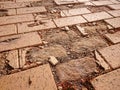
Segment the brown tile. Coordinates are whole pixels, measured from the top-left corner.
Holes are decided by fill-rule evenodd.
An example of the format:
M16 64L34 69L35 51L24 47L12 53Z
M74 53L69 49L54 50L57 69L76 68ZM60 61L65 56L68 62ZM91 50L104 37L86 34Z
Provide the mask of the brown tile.
M0 8L3 9L9 9L16 8L27 7L25 6L30 4L28 3L23 2L17 3L13 2L11 3L3 3L5 4L1 3L0 6Z
M20 15L12 16L0 17L0 25L9 24L17 23L22 22L29 21L33 21L34 19L32 14L29 14L25 15Z
M13 74L2 77L0 79L1 83L0 81L0 86L1 90L57 90L57 87L56 87L54 79L49 65L47 64L45 65L43 65L35 68L29 69L25 71L23 71Z
M112 10L107 12L109 13L115 17L116 17L120 16L120 10Z
M17 30L16 25L12 24L10 25L8 25L0 26L0 36L8 35L13 34L17 34Z
M67 16L80 15L81 14L92 13L86 8L78 8L74 9L62 10L63 13Z
M0 52L3 51L14 49L19 48L30 46L35 45L41 44L42 42L40 37L37 32L33 32L35 33L31 33L23 34L15 35L3 37L0 38Z
M40 6L42 7L32 7L20 8L17 9L17 14L25 14L32 13L45 12L47 11L44 6Z
M120 4L115 4L111 5L107 5L111 8L114 9L120 9Z
M71 25L82 23L85 23L86 21L83 17L79 16L72 16L74 17L70 17L62 18L54 19L55 24L56 22L57 27L61 27Z
M41 0L16 0L16 2L25 2L36 1L43 1Z
M120 44L115 44L117 45L114 45L104 48L100 50L99 51L99 52L106 61L110 64L112 68L115 68L120 67Z
M20 23L18 25L18 33L28 32L33 31L35 31L47 29L56 28L56 27L53 21L51 20L41 20L41 24L36 23L38 22L34 22Z
M91 81L92 84L95 89L96 90L119 90L120 88L120 82L119 84L120 78L120 69L116 69L118 70L115 70L111 72L107 73L97 77Z
M117 32L113 34L105 34L105 37L113 43L113 44L120 43L120 32Z
M120 26L120 17L116 18L114 18L105 20L105 22L106 22L111 25L115 28L119 28Z
M83 15L83 17L87 19L89 22L101 20L109 18L112 18L112 16L105 12L96 12L98 13L94 13Z
M110 1L106 0L102 1L93 1L91 2L97 6L104 5L114 4Z
M0 15L7 16L12 15L16 15L16 10L14 9L4 9L0 10Z

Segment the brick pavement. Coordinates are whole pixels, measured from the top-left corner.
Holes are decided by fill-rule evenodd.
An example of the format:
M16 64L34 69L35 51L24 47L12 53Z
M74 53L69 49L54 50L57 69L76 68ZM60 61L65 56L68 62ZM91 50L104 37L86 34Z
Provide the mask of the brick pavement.
M97 72L97 77L93 75L92 79L89 81L92 85L95 90L112 90L112 88L119 90L120 87L119 82L119 77L120 71L119 73L120 63L120 6L120 0L80 0L54 0L50 1L34 0L15 0L11 1L3 0L0 3L0 60L1 58L0 65L0 69L1 67L2 58L3 59L8 62L10 66L12 66L15 70L18 69L18 71L25 68L27 63L28 66L31 65L30 67L34 68L13 74L11 74L7 71L10 75L6 75L0 78L1 79L0 86L3 90L14 89L21 90L25 90L29 88L31 90L39 90L37 89L44 90L57 90L55 82L57 82L56 78L56 73L54 71L58 66L51 67L52 69L52 73L49 65L43 65L48 62L45 58L45 62L41 64L41 57L46 58L47 54L49 58L49 56L46 49L43 53L46 55L40 56L36 53L40 49L44 49L45 47L49 49L49 46L58 44L64 47L69 58L57 57L59 65L62 62L66 66L65 62L71 60L79 60L79 58L91 55L91 53L93 57L100 67L98 67L98 73L96 70L91 72ZM90 40L95 36L101 37L100 39L108 45L103 46L98 42L99 47L90 44ZM76 42L80 42L87 46L80 46L83 44L75 45L82 48L80 49L76 47L77 51L83 52L85 53L77 53L71 50L71 45ZM76 26L79 26L88 34L83 36L80 32ZM99 11L96 9L93 14L91 6L96 8L100 7L104 10ZM30 58L34 59L32 63L36 66L41 65L35 68L31 64L31 62L27 62L27 59L31 59ZM56 53L60 53L56 49L52 48L52 51L50 48L50 52L56 51ZM86 74L84 71L82 74L87 78ZM64 32L64 34L60 36L60 32ZM33 57L31 56L26 56L33 53ZM77 67L76 62L73 66ZM34 60L37 56L37 59L34 63ZM86 69L86 72L89 72L89 69ZM14 85L18 87L13 89ZM108 28L109 25L113 29ZM94 50L90 51L94 46ZM102 69L104 74L100 72ZM64 76L63 77L61 73L61 77L68 78ZM90 89L86 84L86 88ZM79 72L74 75L79 75ZM28 79L24 79L23 75L24 76ZM77 68L74 69L78 72ZM58 74L57 78L60 79ZM54 33L58 33L55 36ZM80 71L83 72L82 68ZM104 9L107 7L109 9ZM41 86L38 84L40 82ZM17 78L18 80L16 84ZM99 68L101 67L104 69ZM57 69L60 70L60 68ZM43 80L43 82L40 81ZM38 63L39 60L39 65ZM32 79L32 84L31 82ZM58 87L59 89L59 84Z

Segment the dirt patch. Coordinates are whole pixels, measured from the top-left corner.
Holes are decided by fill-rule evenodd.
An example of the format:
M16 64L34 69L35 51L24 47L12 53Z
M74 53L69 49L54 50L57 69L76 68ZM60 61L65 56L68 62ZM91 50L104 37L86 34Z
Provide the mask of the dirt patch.
M61 64L56 66L56 71L58 76L60 80L61 81L72 80L83 79L88 76L91 74L89 73L92 73L96 71L97 69L96 64L93 58L85 57L86 58L72 60L66 63Z
M27 59L25 60L30 60L28 61L33 62L40 61L44 63L45 62L48 60L49 56L53 56L59 59L60 60L61 60L67 57L67 54L65 49L60 45L55 45L53 46L46 47L42 49L41 49L37 47L31 48L31 49L27 51L26 57Z

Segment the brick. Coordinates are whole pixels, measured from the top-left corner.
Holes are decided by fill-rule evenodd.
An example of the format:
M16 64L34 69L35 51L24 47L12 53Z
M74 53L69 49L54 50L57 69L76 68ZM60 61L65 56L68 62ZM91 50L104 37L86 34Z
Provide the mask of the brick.
M115 9L120 9L120 4L116 4L112 5L108 5L110 8Z
M4 9L0 10L0 15L6 16L7 14L7 16L10 15L16 15L16 10L14 9Z
M0 59L2 59L2 57L6 57L4 58L9 61L9 65L13 67L14 68L19 68L19 64L18 55L18 51L16 50L11 50L13 51L9 51L1 53L0 54Z
M113 34L105 34L105 37L109 40L114 44L120 43L120 32L119 31Z
M98 13L94 13L83 15L83 17L87 19L89 22L101 20L109 18L112 18L112 16L105 12L96 12Z
M26 2L37 1L43 1L41 0L16 0L16 2Z
M99 51L99 52L102 56L107 62L110 66L111 65L112 68L115 68L120 67L120 44L115 44L117 45L114 45L104 48L100 50Z
M85 23L86 21L83 17L79 16L73 16L75 17L70 17L62 18L54 19L54 21L58 27L61 27L71 25L82 23Z
M120 10L112 10L107 12L109 13L115 17L116 17L120 16Z
M19 54L19 61L20 63L19 62L20 68L23 68L26 63L26 55L27 51L31 48L23 48L18 50Z
M78 1L76 0L65 0L67 1L63 0L54 0L55 3L59 5L66 4L71 4L78 3Z
M115 28L119 28L120 26L120 18L118 17L119 18L114 18L105 20L105 22L106 22L111 25Z
M23 2L17 3L13 3L15 2L11 3L3 3L5 4L1 3L0 6L0 8L3 9L8 9L19 8L26 7L26 6L31 4Z
M95 54L96 62L100 65L106 70L110 70L110 67L101 56L96 50L94 53Z
M105 5L114 4L110 1L107 0L103 1L93 1L91 2L97 6Z
M116 4L120 3L118 0L109 0L112 2Z
M18 26L18 33L28 32L32 31L36 31L41 30L55 28L56 27L53 21L51 20L40 20L44 23L42 24L38 24L35 22L19 23Z
M40 6L42 7L32 7L22 8L18 8L17 10L17 14L25 14L32 13L45 12L47 11L44 6Z
M67 16L80 15L81 14L92 13L86 8L78 8L74 9L62 10L63 13Z
M13 34L17 34L17 30L16 25L12 24L10 25L8 25L0 26L0 36L9 35Z
M1 77L0 79L1 83L0 81L0 86L1 90L57 90L53 76L49 65L47 64L40 66L35 68L29 69L25 71L23 71L13 74Z
M0 17L0 25L9 24L17 23L22 22L29 21L33 21L34 19L32 14L29 14L25 15L20 15L12 16Z
M114 90L112 89L117 90L119 90L120 88L120 82L119 84L120 78L120 69L116 69L118 70L115 70L111 72L107 73L97 77L91 81L92 84L95 89L96 90Z
M42 43L41 39L37 32L33 33L31 33L23 34L15 35L3 37L0 38L0 52L3 51L14 49L19 48L30 46L34 45L38 45Z

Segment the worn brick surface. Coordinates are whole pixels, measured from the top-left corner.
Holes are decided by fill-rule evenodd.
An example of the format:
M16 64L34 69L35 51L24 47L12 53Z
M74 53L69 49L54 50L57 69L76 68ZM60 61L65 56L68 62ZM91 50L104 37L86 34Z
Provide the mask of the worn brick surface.
M116 4L112 5L108 5L110 8L115 9L120 9L120 4Z
M112 10L107 12L109 13L115 17L116 17L120 16L120 10Z
M119 18L114 18L105 20L105 22L106 22L111 25L115 28L119 28L120 26L120 18L118 17Z
M73 16L75 17L70 17L62 18L54 19L54 21L58 27L61 27L71 25L82 23L85 23L86 21L83 17L79 16Z
M113 43L113 44L120 43L120 32L117 32L113 34L105 34L105 37Z
M12 16L0 17L0 25L9 24L17 23L22 22L29 21L33 21L34 19L32 14L27 14L29 15L20 15Z
M98 13L94 13L83 15L83 17L87 19L89 22L101 20L109 18L112 18L112 16L105 12L96 12Z
M41 30L55 28L56 27L53 21L51 20L42 20L43 23L42 24L38 24L35 22L19 23L18 26L18 33L28 32L32 31L36 31Z
M29 33L25 34L13 35L12 36L2 37L0 39L0 51L4 51L14 49L28 46L37 45L42 43L40 36L39 37L38 33Z
M41 66L31 69L17 73L10 75L4 76L0 78L0 89L3 90L57 90L53 77L50 67L47 63L46 65Z
M120 67L120 44L115 44L117 45L113 45L100 50L99 51L103 58L110 64L112 68L115 68Z
M17 30L16 25L12 24L10 25L0 26L0 36L8 35L12 34L16 34L17 32Z
M103 0L105 1L93 1L91 2L97 6L104 5L114 4L112 2L108 0Z
M70 16L83 14L90 13L90 11L86 8L77 8L75 9L63 10L62 11L66 16Z
M105 74L97 77L91 81L92 85L94 86L95 90L119 90L120 88L120 82L119 84L120 78L120 69L116 69L118 70L115 70L111 72Z
M21 8L17 9L17 14L22 14L33 13L42 12L46 12L47 11L44 6L40 6L42 7L33 7Z

